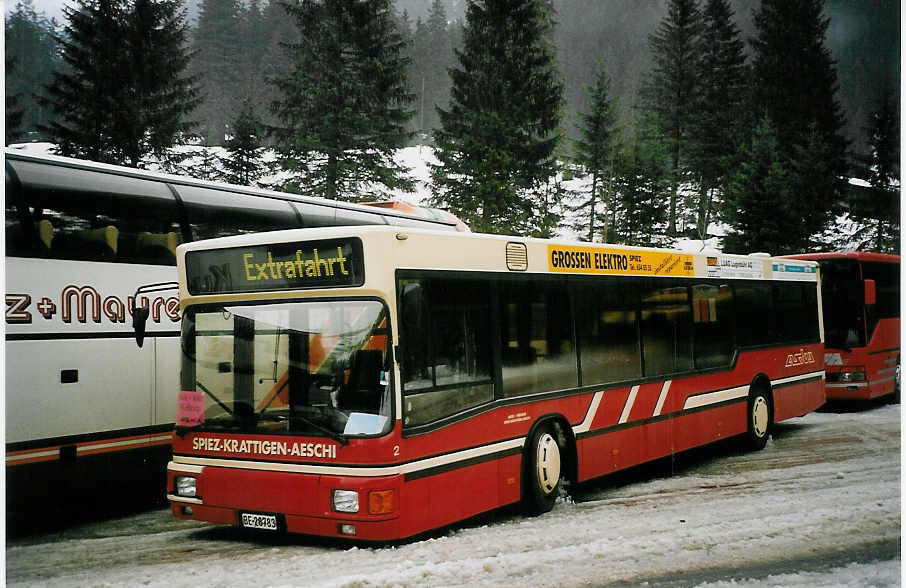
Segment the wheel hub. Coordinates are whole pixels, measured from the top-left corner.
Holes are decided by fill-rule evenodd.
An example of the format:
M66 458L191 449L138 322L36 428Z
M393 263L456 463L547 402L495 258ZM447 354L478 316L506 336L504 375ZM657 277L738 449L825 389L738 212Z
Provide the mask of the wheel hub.
M537 447L537 475L539 486L545 494L549 494L554 491L560 478L561 470L561 458L558 444L554 438L548 433L544 433L540 438Z
M753 430L756 436L760 438L766 434L768 428L769 412L767 402L762 396L758 396L753 400L752 411L752 420Z

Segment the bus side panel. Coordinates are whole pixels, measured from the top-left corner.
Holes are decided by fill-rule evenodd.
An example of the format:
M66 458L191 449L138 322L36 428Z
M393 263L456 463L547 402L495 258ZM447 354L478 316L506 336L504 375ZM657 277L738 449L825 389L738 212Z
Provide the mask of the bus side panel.
M825 403L825 384L824 379L793 385L781 385L775 386L773 391L774 413L774 422L779 422L804 415L815 410Z
M85 339L87 340L11 341L6 346L6 443L14 443L146 426L152 425L153 345L140 349L129 339Z
M683 451L720 440L730 438L746 431L747 425L746 409L748 401L744 398L732 403L704 410L685 413L674 418L674 430L675 452Z
M500 504L498 496L498 461L494 460L430 477L428 487L429 508L426 529L440 527L497 508Z
M647 424L638 424L629 428L591 436L579 440L578 447L580 464L578 481L582 482L651 460L669 455L672 451L673 424L672 419L665 419Z

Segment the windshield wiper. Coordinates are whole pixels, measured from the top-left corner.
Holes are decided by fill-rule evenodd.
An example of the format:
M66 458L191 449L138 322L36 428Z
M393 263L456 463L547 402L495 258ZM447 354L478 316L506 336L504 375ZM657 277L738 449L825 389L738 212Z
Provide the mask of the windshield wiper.
M345 436L319 424L316 422L306 417L294 413L291 418L298 419L318 430L324 433L331 438L345 446L348 444L348 440Z
M232 410L203 385L200 381L196 380L196 385L201 388L203 392L204 392L231 416L235 416L234 411Z

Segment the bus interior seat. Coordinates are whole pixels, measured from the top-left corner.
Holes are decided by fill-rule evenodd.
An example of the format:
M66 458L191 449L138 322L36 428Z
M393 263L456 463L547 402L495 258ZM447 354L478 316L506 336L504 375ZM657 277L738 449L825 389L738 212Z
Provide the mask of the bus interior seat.
M54 236L54 228L51 222L47 219L43 219L36 224L36 226L39 238L47 250L50 250Z
M53 240L52 249L58 257L65 259L103 260L114 260L117 255L119 230L111 225L97 228L75 231L69 234L62 234Z
M176 248L179 243L176 233L171 231L166 233L154 233L144 232L139 234L137 238L136 250L136 257L145 260L163 261L175 263Z
M8 217L5 232L5 237L7 256L49 257L54 236L54 228L51 222L45 219L33 224L34 232L27 230L19 223L10 223Z
M380 376L383 364L383 351L363 349L356 352L351 359L349 380L340 392L338 403L341 409L374 413L378 412L381 400L381 393Z

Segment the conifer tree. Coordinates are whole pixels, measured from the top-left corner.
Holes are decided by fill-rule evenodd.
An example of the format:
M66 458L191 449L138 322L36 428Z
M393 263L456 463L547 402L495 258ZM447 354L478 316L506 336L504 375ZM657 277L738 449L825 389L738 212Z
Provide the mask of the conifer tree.
M862 189L854 189L849 203L850 216L858 228L855 235L859 249L880 252L898 253L900 238L900 147L899 114L894 93L888 90L883 92L878 109L870 114L867 129L870 152L866 173L870 187Z
M610 97L610 79L603 64L600 62L594 86L587 88L590 106L590 113L579 113L581 124L579 131L580 137L575 143L576 160L592 178L591 190L587 198L576 206L574 210L586 210L578 226L574 227L578 231L587 231L586 237L587 241L594 241L594 236L599 233L598 223L602 225L600 233L604 241L608 243L609 233L606 214L613 208L612 185L605 188L604 183L610 184L613 176L617 136L616 122L617 116L614 100Z
M669 158L669 146L652 132L650 127L653 123L643 118L636 122L636 127L618 157L614 189L617 195L613 212L614 242L640 246L668 246L671 240L665 233L669 210L665 196L671 188L666 163Z
M793 230L797 220L777 213L784 209L784 202L794 196L789 182L790 166L778 149L777 133L770 118L765 116L761 119L748 141L741 147L739 165L730 173L727 202L723 209L723 218L733 228L723 239L722 248L729 253L747 254L754 252L789 253L786 246L787 233Z
M7 92L5 96L5 111L4 132L5 130L4 144L8 145L19 137L22 131L22 123L24 116L24 111L20 103L20 95L18 94ZM14 73L17 68L17 62L15 58L7 54L5 58L5 71L7 75Z
M687 159L694 108L700 87L699 72L701 48L702 18L698 0L669 0L667 7L668 12L649 41L654 66L642 88L641 96L645 110L654 121L670 152L671 190L668 218L668 235L673 236L677 235L678 193L688 167Z
M229 156L221 159L221 164L224 170L223 178L225 182L246 186L254 186L264 174L265 169L261 160L263 149L261 137L263 125L256 115L253 104L247 99L242 102L241 108L237 116L231 123L232 134L226 141L225 147Z
M773 215L777 219L795 219L782 239L771 252L776 254L808 251L816 247L813 237L827 227L839 210L842 199L843 178L847 172L846 142L842 135L844 120L836 98L837 78L835 63L823 42L830 21L823 16L823 0L763 0L753 15L758 35L752 40L754 51L752 73L752 113L768 115L775 133L780 157L788 166L791 198L779 204Z
M187 63L185 13L179 0L78 0L75 7L63 7L68 23L60 39L67 68L54 73L54 83L46 87L46 102L62 114L45 129L57 141L61 154L99 161L139 166L147 155L163 157L166 149L182 138L191 125L186 118L198 103L193 80L184 74Z
M14 105L12 111L8 106L6 120L6 134L7 142L18 139L19 131L35 131L39 126L48 124L56 115L54 111L39 104L36 97L40 88L52 81L54 69L60 66L58 46L54 36L57 32L57 23L34 10L33 0L19 0L5 19L5 26L6 100Z
M411 190L412 182L406 175L408 170L393 159L395 150L404 146L410 135L405 127L413 113L409 108L412 98L407 88L406 61L402 53L402 39L393 22L391 0L305 0L297 4L287 4L286 9L297 25L302 37L301 42L290 45L293 61L292 73L275 81L282 96L274 105L274 111L281 122L271 130L281 156L281 166L294 177L283 186L286 190L333 199L373 198L394 189Z
M421 61L422 78L413 80L414 88L419 97L418 121L421 133L428 133L439 126L438 108L447 108L451 83L448 69L454 65L453 48L448 30L446 10L441 0L433 0L420 35L417 39L418 43L416 57Z
M458 66L451 70L452 90L448 109L438 109L442 127L434 133L440 165L432 167L434 205L449 209L476 231L524 234L549 234L554 218L542 212L553 209L543 189L556 172L555 150L560 138L559 126L563 89L556 70L552 45L553 11L549 0L470 0L467 5L463 49L457 52Z
M209 145L223 145L227 123L234 114L240 102L241 72L242 56L249 53L239 42L242 38L240 26L240 6L238 0L202 0L193 42L192 74L198 79L198 88L203 100L196 113L200 130Z
M698 101L691 110L689 165L698 178L698 200L696 204L696 231L699 239L706 239L715 193L725 187L727 175L732 162L732 151L729 147L736 144L735 135L744 113L746 93L744 44L740 37L740 32L732 20L733 14L728 0L707 0L703 12L700 61L698 68L699 82Z

